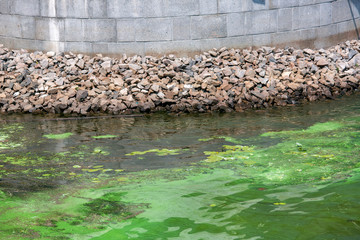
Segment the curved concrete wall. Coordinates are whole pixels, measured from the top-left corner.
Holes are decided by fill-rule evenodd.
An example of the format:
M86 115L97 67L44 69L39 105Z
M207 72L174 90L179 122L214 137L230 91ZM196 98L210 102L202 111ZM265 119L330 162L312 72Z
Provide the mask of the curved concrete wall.
M95 53L102 53L108 55L116 55L124 53L145 55L149 54L156 55L167 53L174 53L180 55L186 55L224 46L240 48L259 45L278 46L290 45L297 47L325 47L347 39L356 39L355 25L360 26L360 0L354 0L0 0L0 42L10 48L23 48L32 50L81 52L90 54Z

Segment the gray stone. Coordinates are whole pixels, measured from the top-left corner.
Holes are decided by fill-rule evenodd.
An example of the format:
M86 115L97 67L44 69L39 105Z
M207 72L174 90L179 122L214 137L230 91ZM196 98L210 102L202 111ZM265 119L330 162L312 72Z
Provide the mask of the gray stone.
M56 85L61 86L65 83L64 82L63 78L59 78L55 80Z
M111 69L109 68L113 65L111 65L111 61L106 61L102 63L101 66L102 68Z
M57 54L53 51L50 51L46 53L46 56L51 58L52 57L53 57Z
M77 90L76 96L76 100L82 102L80 101L84 101L87 97L88 95L88 91L84 90L79 90L78 92Z

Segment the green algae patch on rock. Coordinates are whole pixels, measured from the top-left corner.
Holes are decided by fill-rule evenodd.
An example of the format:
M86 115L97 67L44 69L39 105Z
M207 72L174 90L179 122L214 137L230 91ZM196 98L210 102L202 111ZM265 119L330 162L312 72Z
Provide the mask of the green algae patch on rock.
M261 135L261 136L265 137L269 136L270 137L281 137L300 136L304 134L316 134L330 132L338 130L345 127L344 123L336 122L327 122L323 123L318 123L313 125L306 129L300 130L289 131L273 132L268 132Z
M116 138L119 136L115 135L101 135L99 136L92 136L92 138L97 139L103 139L112 138Z
M222 161L230 161L244 159L249 159L249 153L253 152L254 151L254 147L245 146L237 145L232 146L230 145L223 145L223 149L221 152L209 151L205 151L204 154L208 156L206 160L204 160L204 162L211 163Z
M128 156L140 155L144 155L148 153L154 153L159 156L176 155L180 154L182 151L186 151L188 149L149 149L151 150L143 151L136 151L126 154Z
M24 128L24 126L20 124L9 124L0 127L0 150L10 150L16 148L23 147L23 143L24 139L20 136L19 136Z
M344 120L343 122L329 122L316 124L304 130L292 131L284 131L275 133L263 134L264 137L281 137L282 141L269 147L258 148L254 148L249 151L243 151L243 149L233 146L224 145L221 151L204 152L208 157L202 163L213 163L215 167L231 167L245 177L254 179L258 183L265 182L275 184L297 184L315 181L324 181L343 178L353 169L359 167L360 155L360 139L358 136L359 128L358 124Z
M238 140L235 138L228 136L214 136L214 137L199 139L198 140L198 141L203 142L205 142L217 139L223 139L225 141L236 144L240 144L243 142L239 140Z
M108 155L111 153L107 151L100 147L96 147L95 149L94 147L93 154L97 154Z
M42 136L49 139L54 139L59 140L68 138L74 134L69 132L68 133L56 134L47 134Z

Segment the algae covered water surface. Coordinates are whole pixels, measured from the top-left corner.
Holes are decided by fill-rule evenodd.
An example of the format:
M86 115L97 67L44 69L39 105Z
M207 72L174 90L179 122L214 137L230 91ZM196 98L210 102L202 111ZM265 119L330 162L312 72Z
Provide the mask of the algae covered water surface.
M134 118L111 118L84 120L53 121L50 117L9 115L1 117L0 139L0 239L336 239L360 239L360 133L360 95L355 95L333 101L300 106L233 114L197 115L176 116L159 114Z

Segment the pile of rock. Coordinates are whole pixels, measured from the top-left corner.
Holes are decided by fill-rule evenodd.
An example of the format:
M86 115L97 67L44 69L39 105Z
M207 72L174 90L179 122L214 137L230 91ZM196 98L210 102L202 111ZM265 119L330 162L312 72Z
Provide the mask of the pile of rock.
M100 112L116 114L126 113L163 111L178 112L239 111L250 108L264 108L276 105L283 105L334 97L356 91L359 86L360 72L360 41L353 40L340 44L326 50L297 49L291 48L279 49L264 47L255 50L249 49L214 49L193 58L177 58L172 55L157 58L149 56L138 56L128 57L124 55L119 59L98 56L92 57L74 53L34 52L30 53L24 50L9 50L0 46L0 112L24 112L37 113L42 112L86 115Z

